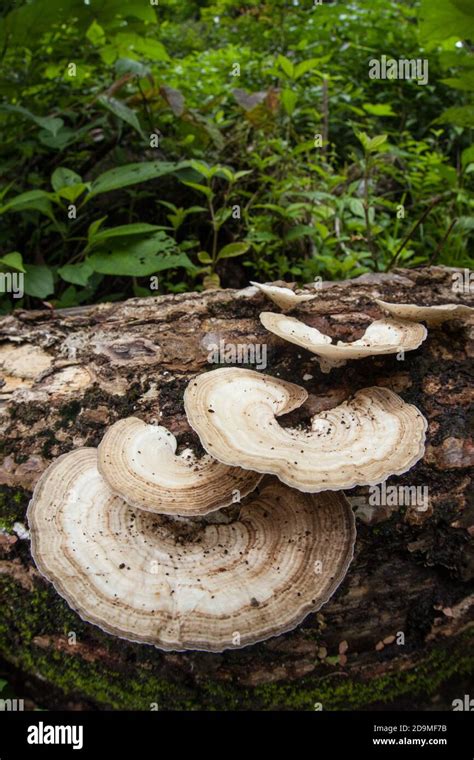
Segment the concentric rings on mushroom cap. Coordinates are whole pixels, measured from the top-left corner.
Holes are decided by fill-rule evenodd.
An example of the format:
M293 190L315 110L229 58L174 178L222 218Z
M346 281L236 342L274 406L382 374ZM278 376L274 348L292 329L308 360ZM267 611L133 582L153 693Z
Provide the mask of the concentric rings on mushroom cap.
M358 391L352 399L313 417L311 431L281 428L276 417L296 407L288 404L288 397L298 398L298 387L255 371L238 368L221 368L200 375L190 382L185 392L185 409L190 424L198 434L204 448L217 459L225 463L276 475L285 484L309 493L352 488L357 485L376 485L392 475L406 473L423 455L427 422L419 410L388 389L375 387Z
M288 631L327 601L342 580L352 559L355 536L354 517L343 494L328 493L312 496L293 491L272 478L265 479L260 489L242 503L239 516L228 523L211 522L216 517L177 519L136 510L111 493L97 469L97 455L95 449L79 449L57 459L40 478L28 510L32 541L32 554L39 569L83 619L116 636L170 650L199 649L213 652L242 647Z
M256 488L261 479L261 474L219 463L207 454L199 459L189 449L176 456L177 440L164 426L150 425L135 417L129 417L118 421L108 429L98 449L98 464L99 470L113 492L120 496L131 505L152 512L163 514L191 516L205 514L238 501Z

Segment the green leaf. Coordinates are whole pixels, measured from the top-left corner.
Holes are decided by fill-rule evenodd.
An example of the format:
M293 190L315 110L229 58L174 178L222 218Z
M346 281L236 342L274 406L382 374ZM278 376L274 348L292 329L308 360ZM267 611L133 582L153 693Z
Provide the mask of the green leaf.
M156 232L159 226L146 223L132 223L134 224L122 225L112 228L104 229L100 230L91 236L89 236L89 242L94 245L108 239L115 238L138 235L149 235Z
M354 215L365 219L365 211L363 202L359 199L355 198L347 198L347 204Z
M102 94L98 99L99 103L106 108L118 118L133 127L140 135L144 140L145 138L141 125L135 112L121 101L113 97L108 97Z
M89 256L87 261L95 272L120 276L148 276L161 270L180 267L192 269L195 267L185 253L175 254L171 252L175 250L175 241L167 236L163 231L158 231L149 239L132 242L128 239L115 239L107 249L98 251Z
M39 141L44 145L53 149L60 150L64 149L68 145L73 143L80 139L85 130L75 130L68 127L61 127L57 134L52 134L44 130L41 130L38 135Z
M286 75L290 78L294 78L294 66L292 62L286 57L280 54L277 59L277 63Z
M293 90L286 88L281 92L281 101L286 112L290 117L293 113L298 99L298 94Z
M7 104L2 104L0 107L0 112L16 113L34 122L43 129L51 133L52 136L56 136L59 131L64 124L64 122L61 118L53 117L41 117L34 114L26 108L19 106Z
M251 170L242 170L235 172L234 177L234 181L238 181L241 178L251 173L253 173L253 169Z
M294 69L294 78L298 79L306 73L315 69L322 63L321 59L313 58L302 62L296 65Z
M51 182L53 189L57 192L63 188L82 183L82 178L75 172L65 167L58 167L53 173L51 177Z
M468 127L466 128L474 127L474 106L468 105L459 107L455 106L447 109L436 120L437 123L445 123L454 125L460 127Z
M82 178L73 171L64 167L58 167L53 173L51 180L52 187L60 197L64 198L72 203L87 189L88 185L82 182Z
M45 299L54 292L54 281L52 271L45 265L25 265L26 272L24 282L24 289L26 294L41 299Z
M467 92L471 92L474 91L474 71L467 70L460 72L458 77L447 78L442 80L443 84L445 84L456 89Z
M28 191L17 196L8 201L4 206L0 207L0 213L4 213L8 211L21 212L31 210L38 211L44 214L50 218L54 218L49 194L41 190Z
M115 43L119 50L127 51L132 57L135 53L140 60L143 56L152 61L169 61L170 58L163 44L157 40L151 37L144 37L138 34L130 32L120 32L115 37ZM139 0L142 5L144 0Z
M390 104L376 104L364 103L363 106L364 110L368 113L375 116L396 116Z
M106 40L106 36L104 30L100 24L94 19L90 25L86 32L86 38L95 46L100 46L105 44Z
M7 681L3 679L0 679L0 692L2 691L7 684Z
M24 273L26 272L23 262L22 255L21 253L15 251L7 254L0 258L0 263L8 267Z
M197 183L182 180L183 184L205 195L208 199L212 198L214 194L211 188Z
M301 238L307 236L313 237L315 233L315 227L308 225L296 225L291 228L285 236L285 240L289 242L293 240Z
M206 163L194 159L189 162L189 166L194 170L203 176L207 179L211 179L213 175L213 167L208 166Z
M474 162L474 145L471 145L471 146L467 148L462 152L461 159L461 163L463 168L464 168L472 162Z
M115 70L118 76L122 76L125 74L130 73L141 78L151 77L151 69L140 62L126 57L118 59L115 63Z
M249 243L237 242L236 243L232 243L225 246L218 252L217 260L240 256L244 254L249 248Z
M88 262L82 262L77 264L66 264L58 269L58 273L64 281L81 286L86 286L88 281L94 270L93 269Z
M181 166L188 166L187 162L183 162L179 164L161 161L149 161L151 162L134 163L128 164L105 172L93 181L91 191L87 197L87 201L99 194L108 192L118 189L154 179L174 171Z
M212 259L209 254L205 251L202 251L198 252L197 257L200 263L205 264L212 264Z
M88 240L91 240L103 223L107 218L107 215L96 220L91 223L88 229Z
M424 42L441 41L453 37L460 39L468 39L474 36L474 7L471 0L423 0L419 12L421 37Z
M365 151L368 153L377 152L386 142L388 137L386 134L382 135L378 135L370 139L366 133L362 132L356 132L357 137L363 146Z

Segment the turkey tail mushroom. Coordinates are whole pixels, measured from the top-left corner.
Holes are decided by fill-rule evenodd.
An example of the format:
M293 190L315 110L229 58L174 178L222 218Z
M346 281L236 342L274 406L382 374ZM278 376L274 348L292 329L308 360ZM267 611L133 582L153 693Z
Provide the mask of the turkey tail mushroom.
M353 513L344 495L329 493L310 495L293 491L272 478L266 478L259 490L242 502L238 515L223 523L210 517L175 519L134 509L111 492L98 470L96 449L78 449L55 460L37 483L28 511L33 557L39 570L82 618L116 637L154 645L165 650L200 650L216 652L243 647L293 629L331 597L346 574L353 555L355 529Z
M451 320L458 319L472 321L474 317L474 308L461 304L444 304L426 307L413 304L402 304L386 302L375 298L375 303L384 311L388 313L395 318L413 321L423 321L429 326L433 327Z
M250 284L256 287L269 299L285 312L292 310L301 304L308 301L313 300L317 297L316 294L304 293L296 293L289 288L272 285L261 284L251 281Z
M177 441L173 434L162 426L150 425L135 417L129 417L114 423L107 431L98 449L98 468L111 490L131 505L154 513L189 516L206 514L237 501L255 489L261 479L260 474L234 467L229 467L213 459L209 455L199 458L189 448L176 455Z
M333 368L345 365L347 360L360 359L368 356L390 354L417 349L427 337L427 330L423 325L406 320L396 319L381 319L370 324L361 338L355 341L347 343L339 341L334 345L330 337L294 318L281 314L270 312L261 312L260 320L266 329L287 341L302 347L317 355L321 370L327 373Z
M358 391L352 399L313 417L311 430L285 429L278 424L277 417L304 402L305 391L296 386L255 371L238 368L221 368L202 374L190 382L185 392L185 409L190 425L197 432L206 451L223 463L275 475L284 483L307 493L353 488L357 485L374 485L382 482L392 475L405 473L423 456L427 423L420 411L414 406L406 403L395 393L386 388L374 387Z

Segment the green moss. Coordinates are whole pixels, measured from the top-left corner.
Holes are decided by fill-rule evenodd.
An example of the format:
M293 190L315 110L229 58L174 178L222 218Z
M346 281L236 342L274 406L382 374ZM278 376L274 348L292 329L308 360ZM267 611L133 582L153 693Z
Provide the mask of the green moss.
M470 637L471 651L468 651L467 642L468 636L463 636L451 647L451 651L444 647L434 648L422 662L409 671L398 671L365 681L344 678L338 683L320 680L317 684L305 678L296 684L281 685L273 684L257 687L254 691L254 696L261 702L263 709L313 710L315 703L321 703L324 710L350 710L364 708L377 703L389 703L401 697L427 695L432 695L450 678L455 675L469 674L474 672L474 653L472 649L472 636Z
M14 523L25 519L25 514L29 499L29 494L22 489L15 489L5 486L0 486L0 529L12 532Z
M452 676L474 672L474 653L472 631L442 647L433 648L419 665L407 671L400 670L366 681L359 679L337 676L338 669L319 663L316 672L308 677L287 683L276 683L247 688L234 683L204 680L198 684L176 681L166 670L165 659L161 653L148 647L121 642L104 634L80 620L50 587L26 592L10 579L0 577L0 597L2 612L0 623L0 653L24 672L37 675L71 699L90 701L98 706L116 709L147 710L155 703L160 710L224 710L247 709L313 710L315 703L321 703L324 710L351 710L390 702L401 697L422 695L424 700ZM79 653L75 656L60 650L43 650L32 641L38 635L66 635L73 630L79 642L87 640L109 653L95 662L87 662ZM242 654L234 653L234 659Z

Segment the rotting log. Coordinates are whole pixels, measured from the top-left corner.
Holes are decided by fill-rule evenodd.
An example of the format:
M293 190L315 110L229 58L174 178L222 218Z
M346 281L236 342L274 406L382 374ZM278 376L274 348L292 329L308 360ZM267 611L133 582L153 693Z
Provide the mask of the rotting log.
M259 313L274 307L253 290L220 290L127 301L59 311L18 311L0 320L1 411L0 498L0 656L15 671L15 677L42 707L86 709L317 709L450 708L451 699L462 696L474 667L474 507L468 472L474 458L470 427L472 420L472 326L452 321L432 330L421 348L404 356L369 357L323 375L314 356L266 332L258 320ZM267 344L267 372L306 386L311 396L298 417L332 407L358 389L372 385L387 386L420 408L429 421L427 452L422 462L402 477L389 479L387 485L428 486L428 502L424 505L372 506L368 487L348 491L358 518L356 555L347 577L330 602L295 631L248 648L216 654L197 652L169 653L119 640L82 621L34 568L24 527L26 508L35 482L52 459L78 446L97 446L107 425L129 414L169 426L182 445L196 440L185 419L182 396L190 377L209 368L208 347L222 339L226 344ZM372 299L430 304L454 302L472 303L472 295L452 293L452 270L434 267L323 284L315 300L301 305L293 314L338 339L352 340L360 336L370 321L382 315Z

